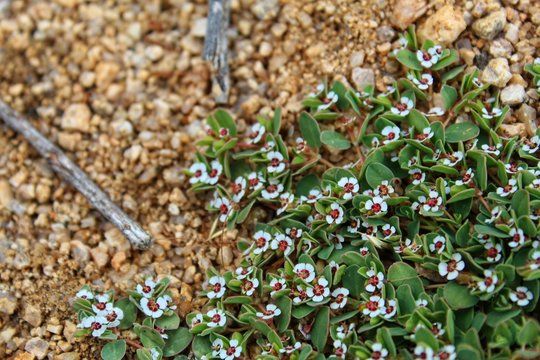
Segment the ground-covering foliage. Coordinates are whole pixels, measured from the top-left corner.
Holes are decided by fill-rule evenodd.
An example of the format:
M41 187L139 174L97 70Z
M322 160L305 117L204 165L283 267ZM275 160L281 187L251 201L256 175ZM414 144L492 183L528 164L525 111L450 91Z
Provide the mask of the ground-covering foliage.
M404 76L382 94L369 87L358 92L338 82L318 86L304 101L305 108L293 129L282 129L279 108L270 119L260 116L247 133L240 133L232 117L221 109L208 119L208 135L199 142L201 150L189 172L194 190L214 192L208 208L216 212L223 227L250 226L253 239L237 242L244 258L236 271L209 273L206 309L186 316L193 339L191 350L197 359L329 359L348 358L371 359L397 358L410 359L506 359L513 356L533 358L539 356L539 325L534 315L539 295L540 139L537 135L527 138L507 137L498 130L510 108L499 105L499 91L478 81L478 72L457 64L457 53L428 41L420 45L412 28L402 36L403 48L392 54L404 65ZM265 207L270 214L267 223L255 223L249 215L254 207ZM347 152L354 161L345 165L334 165L329 159L338 152ZM540 72L540 63L528 65L536 86ZM145 325L153 333L156 324L151 322Z

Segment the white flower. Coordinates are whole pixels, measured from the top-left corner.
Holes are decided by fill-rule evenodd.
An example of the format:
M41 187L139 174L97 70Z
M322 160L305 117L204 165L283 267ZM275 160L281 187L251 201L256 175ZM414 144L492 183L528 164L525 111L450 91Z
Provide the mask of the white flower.
M384 318L388 320L393 318L397 312L397 301L392 299L387 301L385 305L381 310L381 314L382 314Z
M457 278L460 272L465 268L465 264L460 253L456 253L451 256L451 260L447 261L441 261L438 266L439 274L444 277L445 277L449 280L453 280Z
M219 338L218 338L212 342L212 356L215 357L219 357L220 354L224 346L223 340Z
M218 132L218 136L221 138L225 138L225 137L229 136L230 132L228 128L225 128L221 127Z
M294 345L288 345L281 349L280 348L280 353L285 353L289 355L301 348L301 343L297 341Z
M430 68L439 61L439 56L434 48L431 48L426 51L418 50L417 53L417 57L418 61L420 61L421 65L426 68Z
M491 119L500 116L502 113L501 109L494 107L490 110L489 111L486 107L482 108L482 117L486 119Z
M301 153L302 151L303 153L306 147L306 141L301 137L297 137L295 141L296 145L296 150Z
M268 320L280 315L281 311L276 305L272 304L267 304L266 307L265 311L260 312L256 312L256 316L264 320Z
M274 141L269 141L263 146L262 150L265 152L267 152L275 148L275 146L276 146Z
M233 196L233 201L237 203L242 199L245 194L245 190L247 185L247 183L246 179L239 175L231 185Z
M301 202L305 202L309 204L312 204L316 202L323 197L323 195L320 190L316 189L311 189L308 195L309 196L301 196Z
M268 172L271 173L280 173L284 171L286 166L283 155L279 152L275 151L270 151L272 152L268 152L267 157L270 162L267 167Z
M370 358L366 359L369 360L385 360L388 355L388 350L382 347L384 346L380 343L373 343L371 347L372 352Z
M488 251L486 252L487 260L490 262L497 262L501 259L502 255L501 252L503 247L499 244L494 244L490 242L486 242L488 243L485 243L484 248Z
M428 303L429 302L425 299L419 299L415 301L416 308L417 307L427 307Z
M429 246L429 248L432 253L436 252L439 254L440 254L444 251L445 247L446 241L445 237L438 235L433 240L433 244L432 242Z
M540 188L540 179L534 179L532 183L528 185L529 188L538 189Z
M342 187L343 193L343 199L350 199L354 196L353 195L357 193L359 189L358 181L357 179L353 177L348 178L346 177L342 177L338 182L338 186Z
M511 300L519 306L524 307L528 305L533 298L533 292L529 291L527 287L521 286L522 287L517 287L515 292L511 292L509 296Z
M294 227L292 228L286 228L285 233L292 239L300 239L302 236L303 231L302 229L298 229Z
M337 224L341 224L343 221L344 212L342 208L339 204L335 203L332 203L330 207L331 209L327 215L326 216L326 220L328 224L333 224L333 223Z
M463 154L461 151L457 151L452 154L447 154L443 161L443 164L449 166L454 166L460 161L463 159Z
M201 324L204 320L203 315L199 313L200 314L196 314L196 316L192 318L191 323L191 327L197 326L197 325Z
M439 211L440 207L442 203L442 197L440 197L437 191L430 190L429 195L429 199L424 196L419 196L418 200L422 206L423 210L427 212L427 211L431 211L435 212Z
M381 289L384 285L384 274L381 272L376 273L375 269L371 268L366 274L368 276L367 283L365 286L366 291L373 293L374 292Z
M481 149L485 152L489 154L493 154L496 156L500 155L500 149L502 148L502 144L500 143L497 144L493 146L491 146L487 144L483 144L481 147Z
M162 316L164 312L168 307L168 303L166 299L162 297L157 298L159 299L154 300L143 297L140 301L140 305L144 313L148 316L154 318L158 318Z
M422 133L418 133L416 136L416 140L420 141L418 142L423 142L427 140L432 138L434 135L433 131L432 131L431 127L427 127L423 129Z
M211 168L210 172L208 172L206 180L206 184L207 183L212 185L217 183L221 174L223 170L223 166L216 160L215 160L210 163Z
M330 308L334 310L340 309L346 306L348 300L349 290L345 288L341 287L334 289L334 290L331 295L332 295L333 299L334 299L330 305Z
M400 139L400 129L396 126L387 126L382 130L381 134L386 137L384 141L383 139L383 144L387 144Z
M346 328L343 324L343 321L336 329L336 334L337 338L342 339L344 339L347 335L353 331L356 325L353 323L349 324Z
M331 91L326 96L324 100L323 99L324 104L319 105L317 109L319 111L327 109L330 107L339 100L339 97L335 92Z
M323 83L319 84L318 84L315 89L315 92L312 92L307 95L309 97L316 97L324 91L325 87Z
M431 117L436 117L444 115L445 112L442 108L438 107L433 107L426 113L422 113L426 116Z
M236 276L236 277L238 280L242 280L249 276L249 275L253 273L254 269L254 267L253 266L249 266L247 267L239 267L235 270Z
M120 322L124 317L124 315L123 310L117 307L113 307L105 317L108 323L106 327L111 328L117 327L120 323Z
M395 227L390 224L385 224L382 228L382 232L385 240L392 236L396 233L396 231Z
M220 214L219 220L222 222L228 221L227 220L232 211L230 200L224 197L220 197L215 200L213 206L219 210Z
M90 300L94 299L94 295L91 290L85 289L80 289L75 296L78 298L83 299Z
M242 286L242 292L244 295L251 296L259 286L259 280L255 278L249 279L245 278L243 283Z
M269 294L272 296L277 292L279 291L287 288L286 280L282 278L279 279L275 278L270 281L269 285L272 289L271 293Z
M411 78L413 82L419 89L424 90L428 89L433 83L433 78L430 74L426 73L422 74L420 80L415 77Z
M342 245L345 240L343 236L338 234L334 235L335 234L329 234L329 240L334 243L334 248L338 250L343 248L343 245Z
M150 350L151 360L158 360L160 355L159 350L158 352L157 348L151 348Z
M150 298L153 294L154 291L157 284L153 279L153 278L150 277L145 280L144 286L140 284L139 283L136 287L136 292L144 297Z
M461 180L456 180L455 184L459 186L469 184L474 177L474 174L472 169L470 167L466 172Z
M225 314L222 310L216 309L211 309L213 310L208 311L206 315L210 318L210 320L207 324L207 326L211 328L216 327L223 327L226 323L227 319Z
M271 241L272 237L270 233L260 230L254 234L255 243L254 243L256 248L253 252L257 255L263 253L268 249L269 243Z
M359 249L359 252L361 256L366 256L370 254L368 253L370 253L368 248L367 247L363 247Z
M389 184L389 181L385 180L386 181L382 181L380 185L374 190L373 194L379 196L383 197L381 198L386 198L395 191L392 185Z
M422 170L415 168L417 169L413 169L409 170L409 174L412 175L413 181L412 180L413 185L418 185L424 182L426 177L426 174L421 171Z
M394 105L390 110L393 114L403 117L408 115L411 109L413 109L414 105L414 104L413 100L409 98L404 96L405 97L401 97L399 102ZM398 129L398 131L392 131L395 133L399 134L399 128L395 126L388 126L383 129L383 130L382 134L392 140L394 140L384 133L384 129L390 128L393 130ZM395 139L399 138L399 136Z
M308 296L305 287L299 285L296 287L296 291L294 293L295 297L293 299L293 303L295 304L299 304L303 302L308 299Z
M320 302L322 301L330 295L330 290L328 287L328 281L324 278L319 278L316 283L312 287L308 287L306 291L307 295L311 298L312 301L316 302Z
M230 340L229 343L229 347L226 349L222 349L219 355L221 360L232 360L241 356L242 348L243 347L239 345L239 340Z
M381 310L384 306L385 302L386 301L379 296L375 295L369 298L369 300L365 305L362 311L363 315L369 315L372 319L380 314L381 314Z
M509 233L510 237L511 235L511 240L508 244L509 247L513 248L517 247L521 245L525 242L525 236L523 230L521 229L512 228Z
M513 163L505 164L505 168L507 173L514 174L520 171L525 169L521 166L518 167L516 163L515 162L511 162Z
M490 293L494 291L496 286L498 282L498 278L497 276L493 271L489 270L484 270L484 278L483 280L478 282L477 285L479 290L483 292Z
M533 261L529 264L529 268L532 270L536 270L540 268L540 252L539 250L535 250L532 255L531 258Z
M287 192L280 195L280 199L281 203L279 208L277 209L276 214L279 215L286 211L288 209L289 205L293 203L294 201L294 195L288 192Z
M192 185L193 184L200 182L204 183L208 182L208 176L206 166L204 163L193 163L188 171L192 174L193 174L189 181Z
M259 123L255 123L251 128L251 130L249 134L249 138L247 142L251 144L256 144L259 142L266 131L266 128L261 124Z
M399 245L394 247L394 251L397 253L403 253L405 249L409 249L414 252L417 252L421 247L421 245L418 245L410 239L407 238L404 243L400 241Z
M375 196L372 200L368 200L365 204L365 209L374 213L375 214L384 213L388 210L388 206L387 204L382 197L378 196Z
M315 276L315 269L312 264L304 263L300 263L296 265L295 264L293 271L298 277L302 279L306 282L309 283L314 280Z
M92 330L92 336L96 337L100 337L107 329L107 321L105 317L97 315L98 316L91 316L84 318L78 326L79 328L90 329Z
M503 187L498 187L496 191L496 192L499 196L506 197L511 194L517 191L517 180L515 179L510 179L507 185Z
M271 249L274 250L278 250L284 254L284 256L287 256L292 252L293 248L293 243L292 239L284 234L277 234L272 240L270 244Z
M522 146L522 151L531 154L533 154L539 149L540 145L540 137L536 135L530 139L526 139L524 140L524 144Z
M261 173L251 172L248 176L248 181L249 187L250 189L255 191L260 189L263 185L265 181Z
M345 359L346 357L347 350L347 346L344 344L339 340L335 340L333 343L334 349L334 355L339 358L341 359Z
M350 220L350 224L347 228L347 231L354 234L354 233L358 233L358 230L360 226L360 219L356 218L351 218Z
M472 79L472 83L476 86L478 87L482 87L483 85L483 83L477 78L479 77L476 77Z
M453 345L446 345L440 349L438 353L435 357L434 359L437 360L454 360L458 357L457 356L455 352L455 346Z
M172 303L172 297L168 295L166 293L163 297L167 303L167 308L173 310L175 310L177 308L176 305L169 305L169 303Z
M266 187L262 190L261 194L263 198L268 200L277 198L282 193L284 188L283 185L278 180L272 179Z
M95 296L96 301L97 302L91 306L93 310L97 316L106 316L111 310L113 306L113 304L109 302L110 300L110 295L108 294L101 294L103 295L99 295Z
M420 360L433 360L434 358L434 353L432 349L428 347L425 347L421 345L417 345L415 348L414 353L416 356L415 360L416 359Z

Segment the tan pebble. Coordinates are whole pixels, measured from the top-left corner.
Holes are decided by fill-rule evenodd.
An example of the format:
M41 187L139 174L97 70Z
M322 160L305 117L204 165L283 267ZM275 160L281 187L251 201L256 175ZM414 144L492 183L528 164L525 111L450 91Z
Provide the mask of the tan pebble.
M28 352L24 352L19 354L13 359L16 360L34 360L36 356Z
M0 209L9 209L11 203L13 199L13 196L10 185L9 185L8 181L4 180L0 180Z
M34 327L37 327L41 325L43 319L42 318L42 313L40 308L36 306L31 304L27 304L24 308L22 317L24 321L25 321Z
M127 257L125 252L124 251L120 251L120 252L115 253L111 260L111 266L117 271L119 271L121 267L124 263L125 262Z
M424 14L427 8L425 0L397 0L393 7L393 11L390 18L391 23L396 27L402 30L404 30L410 25L417 19Z
M446 5L441 8L434 14L428 18L426 22L422 25L420 27L417 34L421 41L428 39L443 45L449 45L455 41L458 37L466 28L466 23L464 19L463 14L459 8L450 5Z

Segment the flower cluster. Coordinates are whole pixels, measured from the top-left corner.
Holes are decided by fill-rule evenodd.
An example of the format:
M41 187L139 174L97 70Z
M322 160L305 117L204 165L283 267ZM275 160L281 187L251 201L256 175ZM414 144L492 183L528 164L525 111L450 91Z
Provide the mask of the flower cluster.
M172 357L183 351L191 342L192 336L186 328L179 327L180 317L173 311L177 308L172 303L172 298L168 290L169 282L167 278L157 281L152 278L147 278L143 284L138 284L134 290L128 291L129 296L115 301L113 291L102 294L95 294L89 286L83 286L77 294L73 302L73 307L78 314L79 322L76 337L90 336L111 341L103 347L101 354L103 360L119 360L123 358L126 352L126 346L128 342L136 351L137 358L141 360L159 360L165 357ZM124 337L120 336L120 331L130 331L130 336Z
M230 229L245 222L252 238L237 240L243 258L234 271L210 271L207 290L202 294L208 301L204 311L187 315L190 332L208 347L192 347L196 356L210 358L305 359L322 354L331 359L382 359L387 358L432 359L483 358L485 353L502 359L518 353L538 355L538 322L528 314L536 311L540 289L540 136L508 138L498 130L511 108L499 104L498 93L478 80L479 70L464 71L465 65L452 65L459 60L456 52L427 41L420 47L412 28L403 35L393 56L406 67L406 75L379 94L371 85L358 91L339 83L319 85L303 102L306 110L298 116L298 127L289 130L285 138L280 131L281 115L278 109L271 118L260 116L247 134L239 134L232 118L222 110L209 118L209 135L200 142L202 152L197 154L197 164L188 171L195 190L216 192L209 208L219 213L218 221L225 222ZM269 210L271 221L265 225L248 216L255 207ZM201 174L217 168L222 175L212 187ZM331 165L328 153L340 164Z

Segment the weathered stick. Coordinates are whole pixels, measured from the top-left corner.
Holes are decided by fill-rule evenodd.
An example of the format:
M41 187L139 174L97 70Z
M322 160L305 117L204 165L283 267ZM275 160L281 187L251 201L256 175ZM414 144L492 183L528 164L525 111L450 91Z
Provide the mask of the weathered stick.
M62 178L73 186L86 197L91 204L107 219L119 229L135 248L142 249L147 249L151 244L151 238L142 228L138 223L133 220L114 203L111 201L107 194L100 189L89 177L56 146L45 137L25 119L17 113L6 104L0 100L0 116L8 126L21 135L47 160L50 165Z
M230 10L230 0L208 0L208 7L209 5L206 35L203 54L203 60L211 60L217 74L214 79L214 85L217 81L222 92L215 100L219 103L227 103L230 84L229 76L228 55L228 47L227 30L229 26Z

